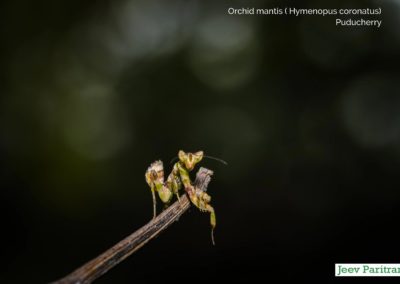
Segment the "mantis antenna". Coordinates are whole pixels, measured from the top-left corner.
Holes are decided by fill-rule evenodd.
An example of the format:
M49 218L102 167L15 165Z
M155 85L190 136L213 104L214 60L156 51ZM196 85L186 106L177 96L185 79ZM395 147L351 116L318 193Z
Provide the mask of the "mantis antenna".
M218 158L211 156L205 155L202 157L218 161L225 165L227 165L229 164L225 161L219 158Z
M170 164L171 164L178 160L179 158L176 156L172 158L170 162Z

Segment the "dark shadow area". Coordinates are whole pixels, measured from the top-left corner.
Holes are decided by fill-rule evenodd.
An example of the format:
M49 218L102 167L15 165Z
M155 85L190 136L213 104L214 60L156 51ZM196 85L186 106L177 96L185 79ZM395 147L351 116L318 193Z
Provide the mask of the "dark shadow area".
M146 223L152 216L151 193L144 179L145 169L156 159L163 159L166 175L172 170L169 162L180 150L204 152L228 161L228 167L207 159L200 164L215 171L208 190L217 213L216 246L211 245L208 215L193 208L168 230L100 279L98 283L202 282L223 279L241 283L258 279L315 279L323 283L334 279L334 263L399 263L400 248L397 244L400 197L400 2L395 0L377 1L256 1L230 1L208 4L198 1L22 1L4 0L1 5L0 132L0 214L3 220L0 283L47 283L63 276L108 248ZM335 25L335 16L296 16L227 15L228 7L250 7L269 8L287 6L310 8L382 8L382 15L374 17L383 21L381 27L340 27Z

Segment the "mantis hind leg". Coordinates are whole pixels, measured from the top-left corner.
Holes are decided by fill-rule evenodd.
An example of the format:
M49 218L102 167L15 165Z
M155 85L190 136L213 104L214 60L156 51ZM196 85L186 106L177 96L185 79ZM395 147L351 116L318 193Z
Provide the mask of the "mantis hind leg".
M216 226L216 217L214 208L211 205L207 204L206 207L206 211L210 212L210 216L211 232L211 238L213 245L215 245L214 234L214 230Z
M213 245L215 245L214 236L214 230L216 226L216 216L214 208L208 203L211 201L211 197L205 192L196 189L194 192L189 192L189 197L192 203L201 211L210 213L211 236L211 238Z
M155 192L157 192L161 200L165 203L169 202L170 198L171 198L172 194L169 188L164 185L164 174L163 165L162 161L155 161L150 165L146 171L145 175L145 179L150 188L152 193L153 207L153 220L156 216L156 201Z
M156 200L155 191L153 187L151 189L152 194L153 206L153 219L157 218L156 217Z

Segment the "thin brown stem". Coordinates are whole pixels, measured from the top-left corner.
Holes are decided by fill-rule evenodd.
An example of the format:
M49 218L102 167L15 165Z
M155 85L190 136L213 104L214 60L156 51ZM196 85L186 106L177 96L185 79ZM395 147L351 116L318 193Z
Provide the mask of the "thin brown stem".
M181 215L190 207L190 202L186 194L165 210L154 219L124 239L97 257L83 265L65 277L57 281L53 282L53 284L84 284L93 282L96 279L121 262L136 251L169 226L174 222L178 220ZM196 176L196 179L194 183L195 186L205 191L211 179L212 171L205 168L200 168Z

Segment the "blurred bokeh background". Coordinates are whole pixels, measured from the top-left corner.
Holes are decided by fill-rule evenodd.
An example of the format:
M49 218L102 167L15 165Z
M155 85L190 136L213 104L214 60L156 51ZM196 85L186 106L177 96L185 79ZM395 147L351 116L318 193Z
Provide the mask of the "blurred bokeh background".
M151 194L144 180L144 171L153 160L162 159L168 173L171 169L168 163L180 149L191 151L203 150L208 154L228 160L228 167L207 159L201 164L214 170L215 174L209 188L217 214L216 247L211 246L209 217L193 208L163 234L100 279L97 283L151 283L155 281L204 282L219 277L236 280L313 277L323 280L333 279L335 262L399 262L400 248L397 244L400 237L397 226L400 215L400 1L328 1L323 4L316 1L229 1L210 4L204 1L154 0L85 1L67 0L16 1L4 0L1 4L0 158L1 168L0 215L2 220L1 283L46 283L61 277L97 255L147 222L152 216ZM382 8L382 27L335 27L334 17L227 16L228 7L274 8L292 5L313 8L329 7Z

